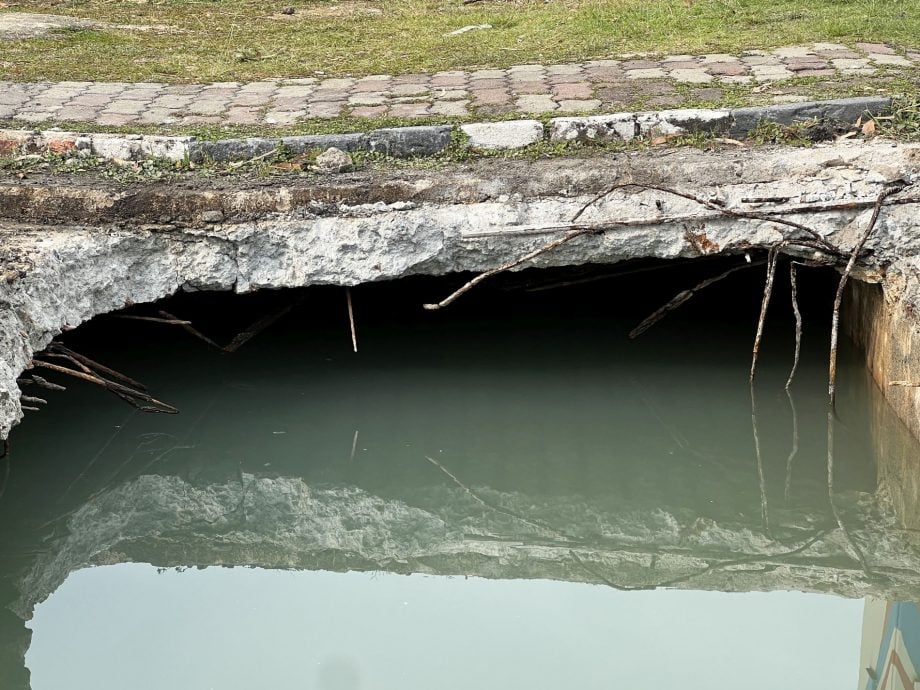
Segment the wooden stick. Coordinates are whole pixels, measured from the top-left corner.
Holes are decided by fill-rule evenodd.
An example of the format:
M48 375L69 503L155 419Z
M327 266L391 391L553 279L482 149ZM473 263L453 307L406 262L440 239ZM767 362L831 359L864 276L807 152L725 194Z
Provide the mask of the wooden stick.
M44 378L36 374L32 374L31 378L39 387L54 391L67 391L66 387L50 382Z
M254 337L269 327L293 309L302 300L299 299L294 302L284 306L256 321L245 330L240 333L223 349L229 353L233 353Z
M698 292L740 270L758 265L763 265L766 261L757 261L736 266L714 277L704 280L692 288L682 291L644 320L629 333L629 338L634 338L642 334L662 319L669 313L684 304Z
M579 229L571 231L560 237L538 248L519 258L482 273L476 276L446 298L438 303L423 304L425 310L437 310L445 307L480 283L488 278L521 265L540 255L558 247L580 236L595 233L595 230Z
M798 367L800 358L802 334L802 318L798 303L797 292L797 285L795 263L790 261L790 274L791 296L792 307L795 319L795 341L794 360L785 387L787 394L792 383Z
M38 404L43 405L47 405L47 400L38 397L23 395L20 398L21 402L27 403L35 405Z
M179 325L188 333L217 349L224 350L224 348L193 327L194 326L190 322L179 319L170 313L163 310L158 310L158 314L166 320L172 322L174 322Z
M880 193L874 205L872 214L865 230L854 247L838 284L833 307L828 381L828 394L831 410L835 411L836 393L837 361L837 352L839 332L839 315L845 287L852 271L864 247L875 227L880 214L883 202L889 196L902 190L904 186L900 185L885 190Z
M32 365L44 368L81 379L105 388L145 411L155 411L173 414L178 413L177 409L161 401L157 400L146 393L132 389L115 382L109 381L91 373L79 371L40 360L32 359ZM135 398L149 403L156 407L147 407L136 405Z
M767 261L767 272L761 307L752 352L752 359L749 377L749 381L753 383L755 377L759 351L765 326L765 322L769 305L771 300L776 268L778 261L779 251L771 249L769 257Z
M346 293L347 309L349 321L351 337L354 352L357 353L358 349L355 324L351 291L350 287L346 287Z
M124 384L131 388L142 391L147 391L146 387L142 384L127 376L115 370L101 364L85 356L73 351L56 341L52 341L48 349L61 353L102 374L120 381Z
M117 315L117 318L150 322L171 325L190 326L192 322L176 319L163 318L135 315Z

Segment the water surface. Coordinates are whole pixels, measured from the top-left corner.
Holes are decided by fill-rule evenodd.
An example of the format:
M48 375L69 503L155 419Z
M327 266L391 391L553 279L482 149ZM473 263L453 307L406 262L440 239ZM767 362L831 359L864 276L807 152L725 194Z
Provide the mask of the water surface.
M461 282L417 281L354 290L360 352L352 353L341 289L310 289L290 315L229 356L177 330L111 318L68 335L70 346L148 383L154 395L180 408L179 416L138 414L103 392L73 384L16 430L0 507L3 600L10 609L0 626L8 641L0 665L21 687L46 688L166 687L447 688L669 687L680 688L871 687L866 665L884 672L907 633L895 635L875 602L911 602L920 596L914 509L902 478L918 451L866 375L858 351L843 345L831 487L826 442L826 327L833 284L815 277L801 282L807 324L802 361L789 398L784 390L793 345L787 294L779 288L757 378L753 420L748 371L761 277L741 272L634 341L625 334L674 293L721 269L703 266L651 280L643 273L568 289L528 293L534 273L484 287L442 314L418 309ZM223 339L293 293L267 297L185 296L167 308Z

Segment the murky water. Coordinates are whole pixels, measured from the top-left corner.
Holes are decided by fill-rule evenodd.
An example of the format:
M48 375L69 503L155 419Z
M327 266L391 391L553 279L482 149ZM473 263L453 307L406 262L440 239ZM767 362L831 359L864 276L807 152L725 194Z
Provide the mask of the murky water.
M534 273L482 288L444 313L422 313L418 305L445 294L460 281L367 286L354 291L360 352L352 353L342 289L305 290L298 308L233 355L221 354L175 328L110 318L68 335L70 346L147 383L155 396L181 409L179 416L142 415L100 391L71 382L13 433L11 458L2 464L0 557L3 563L0 674L8 687L76 688L670 688L899 688L920 651L920 551L909 468L920 455L866 376L856 351L844 348L830 492L826 446L826 326L830 283L805 278L806 346L790 400L783 391L793 345L787 294L777 293L756 388L754 423L747 374L759 296L757 274L737 274L634 341L625 333L675 292L720 269L692 266L660 278L660 271L534 293ZM222 340L293 293L266 298L188 297L171 301L168 309Z

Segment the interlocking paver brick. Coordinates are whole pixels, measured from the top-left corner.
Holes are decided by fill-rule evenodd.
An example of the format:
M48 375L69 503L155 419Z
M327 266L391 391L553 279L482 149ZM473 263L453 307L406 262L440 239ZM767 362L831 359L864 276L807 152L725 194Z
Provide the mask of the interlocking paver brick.
M874 43L856 43L857 48L866 52L872 53L893 55L897 52L892 48L884 44Z
M519 111L527 113L538 113L555 111L558 107L557 102L551 97L547 95L525 95L517 98L515 104Z
M323 102L310 103L305 113L311 117L315 117L321 119L335 118L340 116L345 105L345 101L329 101Z
M449 116L464 116L469 115L465 102L461 101L449 101L437 100L430 107L430 114Z
M737 76L747 74L748 70L747 66L739 61L734 62L716 62L706 65L706 71L710 74L716 76Z
M386 95L378 92L369 92L367 93L360 93L349 97L348 102L350 105L357 106L373 106L384 105L387 101Z
M473 97L475 105L503 105L510 102L510 96L507 90L503 89L487 89L479 90L471 88L471 93Z
M588 112L599 109L601 105L601 100L591 99L579 99L577 100L560 100L558 110L561 112Z
M407 84L399 84L395 85L388 90L393 96L419 96L427 94L430 90L428 87L422 84L409 83Z
M102 113L133 114L140 113L148 107L146 103L139 101L116 100L112 102L102 110Z
M553 95L560 100L573 100L588 99L592 97L593 93L593 89L591 83L587 82L577 82L575 83L565 83L554 85L552 89Z
M271 124L291 124L295 122L306 114L307 110L295 110L293 111L269 111L265 116L265 121ZM338 115L338 110L333 114L314 114L315 117L334 117Z
M660 68L644 68L640 69L634 69L626 70L625 75L627 79L658 79L665 78L668 76L664 70Z
M470 73L470 80L487 79L504 79L506 75L505 70L493 69L484 69L480 70L477 70Z
M73 81L28 84L0 81L0 117L32 122L72 120L108 124L179 122L286 125L308 118L357 117L420 117L426 115L463 118L472 110L479 116L511 113L578 112L605 109L626 110L632 107L677 107L688 95L674 85L707 85L690 92L691 99L716 102L723 98L726 85L752 83L770 84L768 96L801 97L804 91L778 90L771 84L797 76L847 80L870 75L878 77L875 87L884 86L901 71L915 70L920 61L920 50L898 50L886 44L865 42L851 46L827 41L807 45L782 46L771 50L745 50L741 54L671 55L630 54L578 63L516 65L507 69L446 70L431 74L373 75L358 77L326 77L321 73L308 77L265 79L248 83L220 82L209 84L166 85L154 82L129 83Z
M523 82L512 82L512 89L515 94L522 95L543 95L548 94L552 91L550 85L543 81L527 81Z
M470 81L470 88L474 90L499 89L507 86L509 82L505 79L489 78L487 79L475 79ZM538 77L534 77L535 80Z
M659 67L659 63L654 61L644 60L627 60L620 64L622 69L627 70L653 69Z
M466 89L453 89L451 90L435 90L434 95L438 101L455 101L468 99L470 94Z
M912 62L906 58L898 55L882 54L870 53L870 58L874 63L882 65L889 65L909 67L912 67Z
M65 106L56 112L55 116L64 121L92 121L99 113L101 109L84 106Z
M691 83L707 83L713 80L713 76L701 67L694 69L680 69L672 70L670 76L678 82Z
M420 103L416 104L397 104L390 107L390 115L394 117L403 117L407 118L420 117L424 116L428 114L429 105L426 103Z
M138 116L135 114L127 114L119 113L103 112L96 118L95 122L101 125L110 126L122 126L130 124L138 120Z
M387 111L387 106L383 106L363 107L365 106L352 109L351 114L354 117L362 117L373 118L386 116Z
M230 124L258 124L261 119L261 108L234 107L236 108L230 108L227 112L227 122Z
M455 75L439 76L435 75L430 81L431 87L454 87L466 85L468 81L466 75Z

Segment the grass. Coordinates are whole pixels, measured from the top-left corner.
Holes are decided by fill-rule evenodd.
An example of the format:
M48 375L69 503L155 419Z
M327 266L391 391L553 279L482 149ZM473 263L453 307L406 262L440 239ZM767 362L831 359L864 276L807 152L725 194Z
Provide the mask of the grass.
M63 14L100 21L96 29L62 31L53 37L5 42L0 57L0 80L120 80L176 83L253 80L267 77L419 72L534 62L551 63L634 52L665 53L731 52L815 41L883 41L902 46L920 45L920 0L716 0L487 0L464 6L459 0L340 0L154 0L146 2L112 2L108 0L16 0L4 4L5 11ZM452 36L443 35L464 25L490 24L493 28ZM295 8L293 16L280 13L286 5Z

